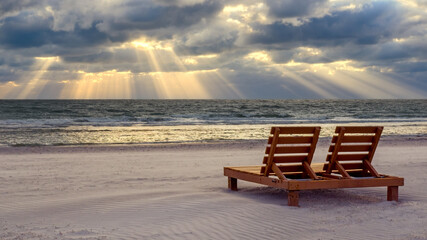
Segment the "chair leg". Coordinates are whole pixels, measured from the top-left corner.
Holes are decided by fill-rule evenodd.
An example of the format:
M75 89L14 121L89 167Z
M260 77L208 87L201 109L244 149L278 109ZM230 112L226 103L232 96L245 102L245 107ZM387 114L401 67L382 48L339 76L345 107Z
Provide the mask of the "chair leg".
M228 177L228 188L233 191L237 191L237 180L236 178Z
M294 206L298 207L299 205L299 191L295 190L289 190L288 193L288 206Z
M398 199L398 186L388 186L387 189L387 201L396 201L397 203Z

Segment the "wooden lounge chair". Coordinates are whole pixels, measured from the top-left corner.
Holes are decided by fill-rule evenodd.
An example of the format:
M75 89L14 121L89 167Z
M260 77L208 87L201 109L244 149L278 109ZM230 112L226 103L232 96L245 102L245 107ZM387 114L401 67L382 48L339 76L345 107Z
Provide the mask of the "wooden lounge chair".
M403 178L378 174L371 164L372 159L383 127L337 127L336 131L338 135L333 137L326 163L310 165L321 127L272 127L271 134L269 138L265 156L263 162L265 166L224 167L224 175L228 177L228 185L231 190L237 191L237 179L258 183L288 190L288 206L298 206L299 196L299 190L338 188L373 187L388 186L387 201L398 200L398 186L403 186Z
M336 179L359 180L367 179L366 180L372 187L377 186L388 186L387 196L387 200L391 201L392 200L398 201L398 186L403 186L404 180L403 178L394 177L378 173L371 163L381 135L384 127L376 126L375 127L369 126L337 126L328 151L329 152L326 158L326 162L323 167L324 172L317 173L323 176ZM355 184L350 184L354 187L360 187ZM352 182L357 183L357 181Z
M263 160L263 166L224 167L224 175L228 177L228 183L231 190L237 191L237 179L239 179L285 189L289 190L288 197L288 204L294 206L298 206L298 187L299 179L314 180L320 179L310 166L317 142L319 137L320 127L271 127L271 137L270 135Z

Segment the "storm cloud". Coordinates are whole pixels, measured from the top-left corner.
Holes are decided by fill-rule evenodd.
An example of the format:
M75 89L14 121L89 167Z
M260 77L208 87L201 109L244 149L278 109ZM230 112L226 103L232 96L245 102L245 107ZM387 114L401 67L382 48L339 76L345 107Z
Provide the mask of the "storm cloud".
M16 1L2 0L0 6L0 98L14 98L12 87L24 87L28 79L38 79L51 89L58 85L81 80L85 75L87 79L95 79L100 74L126 73L134 75L133 79L140 79L144 76L156 77L160 72L171 73L162 77L172 82L174 77L184 73L214 76L217 80L199 80L212 87L220 78L224 85L233 89L235 96L211 93L210 97L291 98L378 97L365 95L361 92L351 92L360 77L390 84L389 90L378 95L389 98L416 97L426 98L427 94L427 10L425 1L374 1L362 0L354 2L321 0L305 1L300 0L230 1L196 0L154 1L149 0L97 1L69 0ZM330 89L339 89L345 94L334 94ZM151 94L142 93L133 97L142 98ZM333 79L342 77L346 78L341 82ZM273 94L268 94L268 89L275 89ZM365 83L359 82L361 88Z

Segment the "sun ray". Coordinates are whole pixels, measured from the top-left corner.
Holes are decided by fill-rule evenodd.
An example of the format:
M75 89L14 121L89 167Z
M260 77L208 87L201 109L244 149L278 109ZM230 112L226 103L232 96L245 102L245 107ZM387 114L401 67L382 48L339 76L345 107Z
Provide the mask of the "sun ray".
M151 71L149 74L153 82L158 97L167 99L182 98L188 99L201 98L211 98L209 93L203 85L196 72L189 72L184 63L177 55L171 47L168 47L158 43L147 42L143 40L131 42L137 52L137 56L141 51L146 55ZM171 71L175 66L177 70ZM167 66L166 70L163 66Z
M132 89L133 89L131 77L133 75L129 72L118 72L115 70L97 73L87 73L83 71L79 71L81 78L77 80L63 82L67 85L62 89L60 96L62 98L85 99L89 99L93 98L98 99L129 99L133 97Z
M273 67L277 70L275 71L281 72L283 77L285 78L289 78L293 80L302 85L311 91L315 93L320 97L325 98L334 98L334 95L327 90L323 88L299 74L298 75L297 71L292 71L289 66L281 65L276 65ZM281 87L283 87L287 90L291 89L284 83L286 85Z
M225 86L222 88L226 88L222 91L231 91L230 97L235 98L244 99L245 97L232 83L219 72L219 70L217 70L213 72L214 76L213 79L218 79L218 82L219 80L221 86ZM229 97L228 95L227 97Z
M47 81L42 79L43 75L47 72L48 68L52 65L52 63L60 61L58 57L37 57L35 58L36 62L35 65L32 67L34 72L35 72L34 75L31 80L30 80L23 85L23 88L16 98L19 99L33 98L37 98L40 97L39 94L43 89L43 88L47 83Z

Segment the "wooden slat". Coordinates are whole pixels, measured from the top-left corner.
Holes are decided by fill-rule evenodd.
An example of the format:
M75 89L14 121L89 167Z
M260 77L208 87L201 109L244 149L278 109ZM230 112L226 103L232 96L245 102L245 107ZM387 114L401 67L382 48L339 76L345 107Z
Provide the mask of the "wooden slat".
M321 173L322 176L325 177L336 179L342 179L342 176L334 175L326 173Z
M340 174L344 177L342 178L351 178L349 174L347 172L339 162L335 162L335 165Z
M335 133L339 133L342 128L345 128L345 132L348 133L376 133L377 129L383 127L373 126L340 126L336 127Z
M371 162L375 153L380 137L383 129L382 127L378 127L374 139L372 143L372 147L367 160L369 162Z
M342 139L342 143L359 143L368 142L370 143L374 140L374 136L366 135L362 135L358 136L344 136ZM332 143L336 143L337 141L338 136L333 136L332 141Z
M288 189L291 190L322 189L343 188L368 187L391 186L403 186L404 182L403 178L388 176L390 177L379 178L357 179L353 178L347 179L335 179L321 180L299 181L288 181Z
M271 167L273 163L274 152L277 145L277 143L279 136L279 131L281 131L277 128L272 128L272 132L274 129L274 136L273 141L271 145L270 150L268 153L268 159L266 164L266 168L264 174L267 178L270 172L271 168Z
M363 160L368 158L368 154L338 154L336 159L339 161L348 161L359 160Z
M275 130L275 129L279 129L280 132L278 133L283 134L307 134L314 133L316 127L272 127L270 134L274 134Z
M242 180L258 183L274 187L286 189L288 188L288 181L280 181L278 178L277 181L272 181L272 178L263 176L261 175L256 175L239 171L233 170L235 169L225 167L224 170L224 175L230 177Z
M307 156L307 163L310 165L312 161L318 140L320 133L320 127L316 127L313 136L313 140L310 146L310 148L309 152Z
M363 161L363 162L365 169L367 169L370 173L372 176L376 177L380 177L379 173L378 173L368 160L367 160Z
M331 153L332 154L327 156L327 161L329 161L331 163L326 171L326 173L330 174L332 170L332 167L336 167L335 161L336 163L336 157L338 153L339 152L335 151ZM337 142L335 144L336 148L340 149L338 148L340 147L343 140L344 134L345 134L344 129L343 130L342 128L337 137Z
M274 153L277 154L281 154L298 153L308 153L310 150L310 146L276 146L274 150ZM270 153L271 149L271 147L267 147L265 153L268 154Z
M309 136L299 136L295 137L279 137L278 144L296 144L311 143L313 139L313 137ZM273 138L271 135L268 140L268 144L271 144L273 139Z
M366 152L370 151L371 147L371 144L367 145L341 145L339 152L355 152L362 151ZM333 152L335 148L335 145L331 145L329 148L328 152Z
M302 166L303 165L277 165L280 170L284 173L286 174L288 172L302 172L304 170ZM262 166L261 168L261 172L264 172L265 170L265 166Z
M345 162L340 164L344 167L344 169L348 170L353 169L363 169L363 165L360 161L360 163L347 163ZM325 171L328 167L329 163L325 163L323 167L323 168Z
M271 167L273 172L274 172L277 177L282 180L285 180L286 178L283 174L282 172L274 162Z
M368 155L369 156L366 152L366 154L337 154L336 159L336 161L356 161L368 159ZM332 157L331 154L328 154L327 157L327 161L330 161L331 157Z
M274 156L273 158L273 162L278 163L289 163L302 162L307 160L307 156L299 155L289 155L285 156ZM268 156L265 156L263 162L264 164L267 163L268 159Z
M304 168L305 172L309 175L311 179L318 179L318 177L310 166L311 165L307 163L309 162L303 162L302 165Z

